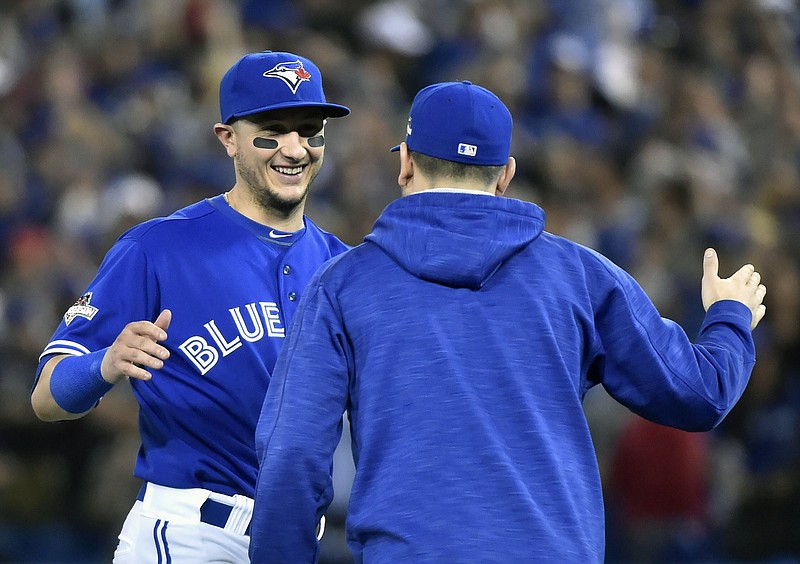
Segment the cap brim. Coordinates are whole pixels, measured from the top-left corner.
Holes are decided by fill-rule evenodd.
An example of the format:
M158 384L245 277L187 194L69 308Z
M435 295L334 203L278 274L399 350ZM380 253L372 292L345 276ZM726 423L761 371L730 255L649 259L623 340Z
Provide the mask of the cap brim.
M400 150L400 144L397 145L389 149L390 152L396 152Z
M228 123L231 119L238 118L280 109L306 107L313 107L322 109L325 118L335 118L344 117L350 114L351 110L347 107L342 105L327 103L311 102L299 100L264 106L257 108L241 111L233 114L224 122Z

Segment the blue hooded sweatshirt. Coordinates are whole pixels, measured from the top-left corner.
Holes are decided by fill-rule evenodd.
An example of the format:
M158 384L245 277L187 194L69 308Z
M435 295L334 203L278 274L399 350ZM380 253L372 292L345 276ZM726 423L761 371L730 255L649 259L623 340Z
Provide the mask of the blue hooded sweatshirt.
M657 423L693 431L709 430L720 422L742 394L755 361L750 309L737 301L720 301L710 307L694 344L677 324L662 317L634 279L597 252L544 231L544 213L537 205L513 199L480 194L428 191L401 198L388 206L363 244L326 263L312 280L300 304L268 390L256 434L260 466L250 547L253 563L315 562L319 548L313 529L332 499L331 460L341 434L342 414L348 410L356 469L347 518L347 541L358 563L417 563L602 562L604 557L604 515L599 468L581 403L587 390L598 383L630 410Z

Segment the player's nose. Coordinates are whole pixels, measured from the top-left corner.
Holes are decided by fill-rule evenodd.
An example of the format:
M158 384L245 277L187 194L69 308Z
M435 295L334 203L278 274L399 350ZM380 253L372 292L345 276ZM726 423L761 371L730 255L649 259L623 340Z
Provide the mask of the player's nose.
M282 136L281 143L281 153L288 158L296 160L301 160L305 155L307 150L304 143L305 139L299 135L299 133L295 131L291 131Z

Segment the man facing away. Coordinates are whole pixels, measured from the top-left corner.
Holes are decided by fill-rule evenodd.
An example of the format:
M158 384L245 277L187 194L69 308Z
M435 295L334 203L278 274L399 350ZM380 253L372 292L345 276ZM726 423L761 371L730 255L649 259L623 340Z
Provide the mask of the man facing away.
M115 563L149 563L246 562L257 466L253 436L274 363L305 285L322 263L348 248L303 215L309 186L323 164L325 119L348 115L349 108L326 102L319 69L308 59L288 52L268 52L246 54L229 69L220 82L221 120L213 129L235 167L235 184L228 192L200 201L165 218L152 219L125 232L110 250L85 293L70 307L40 358L31 402L38 417L48 421L80 418L87 414L113 385L129 379L138 404L141 442L134 474L145 482L120 534Z
M347 540L357 562L412 562L417 563L602 562L604 557L604 513L598 464L581 403L588 389L599 384L629 409L657 423L693 431L710 430L724 418L743 392L756 358L751 331L763 317L765 288L751 265L744 266L729 279L719 279L717 255L709 248L703 260L702 299L707 314L694 344L677 324L662 317L634 279L598 252L544 231L545 217L539 206L503 196L516 170L509 152L513 118L496 95L470 82L436 84L419 91L412 105L405 141L399 145L401 198L387 206L363 244L329 261L313 278L300 305L287 344L281 351L257 428L256 443L261 465L256 494L250 558L257 563L314 562L319 553L313 527L331 501L331 459L341 433L342 412L349 411L355 472L347 521Z

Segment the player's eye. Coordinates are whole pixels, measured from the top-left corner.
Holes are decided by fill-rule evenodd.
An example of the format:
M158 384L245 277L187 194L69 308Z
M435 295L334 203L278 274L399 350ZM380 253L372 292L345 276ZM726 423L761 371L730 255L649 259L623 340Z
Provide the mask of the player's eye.
M308 124L300 126L297 130L298 133L301 137L310 138L315 136L321 132L322 128L319 124Z

